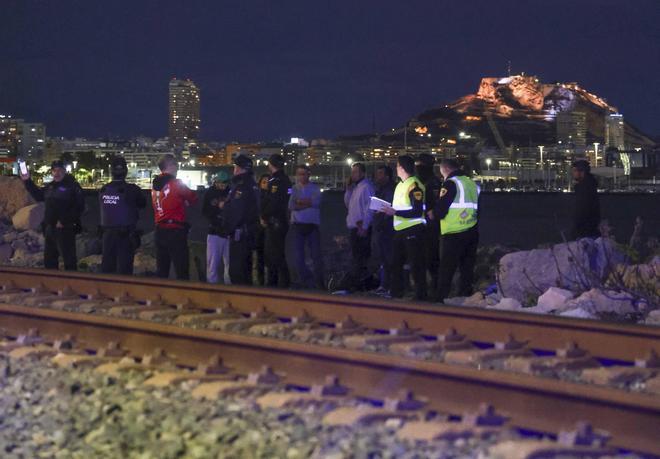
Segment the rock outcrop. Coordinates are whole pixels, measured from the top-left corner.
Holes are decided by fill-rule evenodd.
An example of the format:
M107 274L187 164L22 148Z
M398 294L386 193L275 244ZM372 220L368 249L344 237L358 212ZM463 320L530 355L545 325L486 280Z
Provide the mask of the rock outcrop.
M17 177L12 177L0 176L0 190L3 190L0 194L0 220L10 220L18 210L35 202L26 190L21 180Z
M13 215L12 220L13 227L17 230L35 230L39 228L43 220L44 216L45 207L43 203L38 203L30 205L21 208Z
M498 275L499 285L503 296L518 299L522 304L532 305L538 297L551 287L558 287L571 291L583 291L604 282L611 271L625 261L625 257L612 240L603 238L594 240L584 239L555 245L551 248L509 253L500 260Z

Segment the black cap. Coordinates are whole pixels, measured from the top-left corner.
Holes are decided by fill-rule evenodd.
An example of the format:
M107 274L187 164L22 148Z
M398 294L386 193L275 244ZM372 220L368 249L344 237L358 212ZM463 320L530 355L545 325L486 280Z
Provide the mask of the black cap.
M240 154L236 156L234 160L234 164L246 170L251 170L253 166L253 162L252 159L245 155L241 154Z
M280 154L275 153L270 156L268 160L269 164L271 164L275 167L279 169L283 168L284 166L284 157Z
M422 153L417 156L415 163L422 166L432 167L435 162L435 161L434 157L430 154L426 153Z
M114 157L111 161L110 166L111 164L111 174L114 179L124 179L126 176L128 171L127 167L127 163L123 157Z
M54 160L51 164L51 169L56 168L60 168L65 169L65 164L63 160L59 159L60 160Z

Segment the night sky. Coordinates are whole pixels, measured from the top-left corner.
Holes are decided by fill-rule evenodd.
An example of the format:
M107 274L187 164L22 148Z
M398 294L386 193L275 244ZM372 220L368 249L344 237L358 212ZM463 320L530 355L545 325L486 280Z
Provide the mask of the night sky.
M489 0L369 1L365 0L239 1L2 0L0 36L0 112L47 124L48 136L165 136L167 132L167 84L173 76L193 79L201 89L203 140L240 141L284 139L294 136L313 138L371 132L374 114L377 131L401 125L414 114L476 91L481 76L506 76L507 60L511 60L513 73L537 74L542 82L575 81L618 107L626 119L650 135L660 134L660 4L659 0Z

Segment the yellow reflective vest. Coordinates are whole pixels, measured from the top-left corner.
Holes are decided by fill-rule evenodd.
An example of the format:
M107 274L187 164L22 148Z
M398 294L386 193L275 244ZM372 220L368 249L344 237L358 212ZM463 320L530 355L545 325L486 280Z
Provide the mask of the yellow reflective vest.
M454 182L456 186L456 195L450 207L446 216L440 221L441 235L463 232L477 225L477 219L479 188L474 181L465 176L455 176L448 179Z
M399 183L395 190L392 205L395 210L402 211L413 209L412 203L410 199L410 192L416 187L420 187L422 195L419 200L424 201L425 186L422 183L417 177L412 176L404 181ZM395 231L400 231L411 227L417 225L426 223L423 213L420 217L414 218L407 218L396 215L393 218L393 226Z

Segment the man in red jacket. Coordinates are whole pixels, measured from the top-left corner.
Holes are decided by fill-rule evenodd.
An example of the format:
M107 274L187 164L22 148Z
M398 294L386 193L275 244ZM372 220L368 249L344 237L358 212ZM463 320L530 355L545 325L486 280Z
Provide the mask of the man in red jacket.
M177 159L171 154L166 154L161 157L158 164L161 174L155 177L153 181L152 198L155 221L155 237L157 268L157 276L163 278L169 277L170 265L173 263L177 280L189 280L189 255L187 239L189 225L185 220L185 208L196 203L198 199L197 194L176 178L178 167Z

